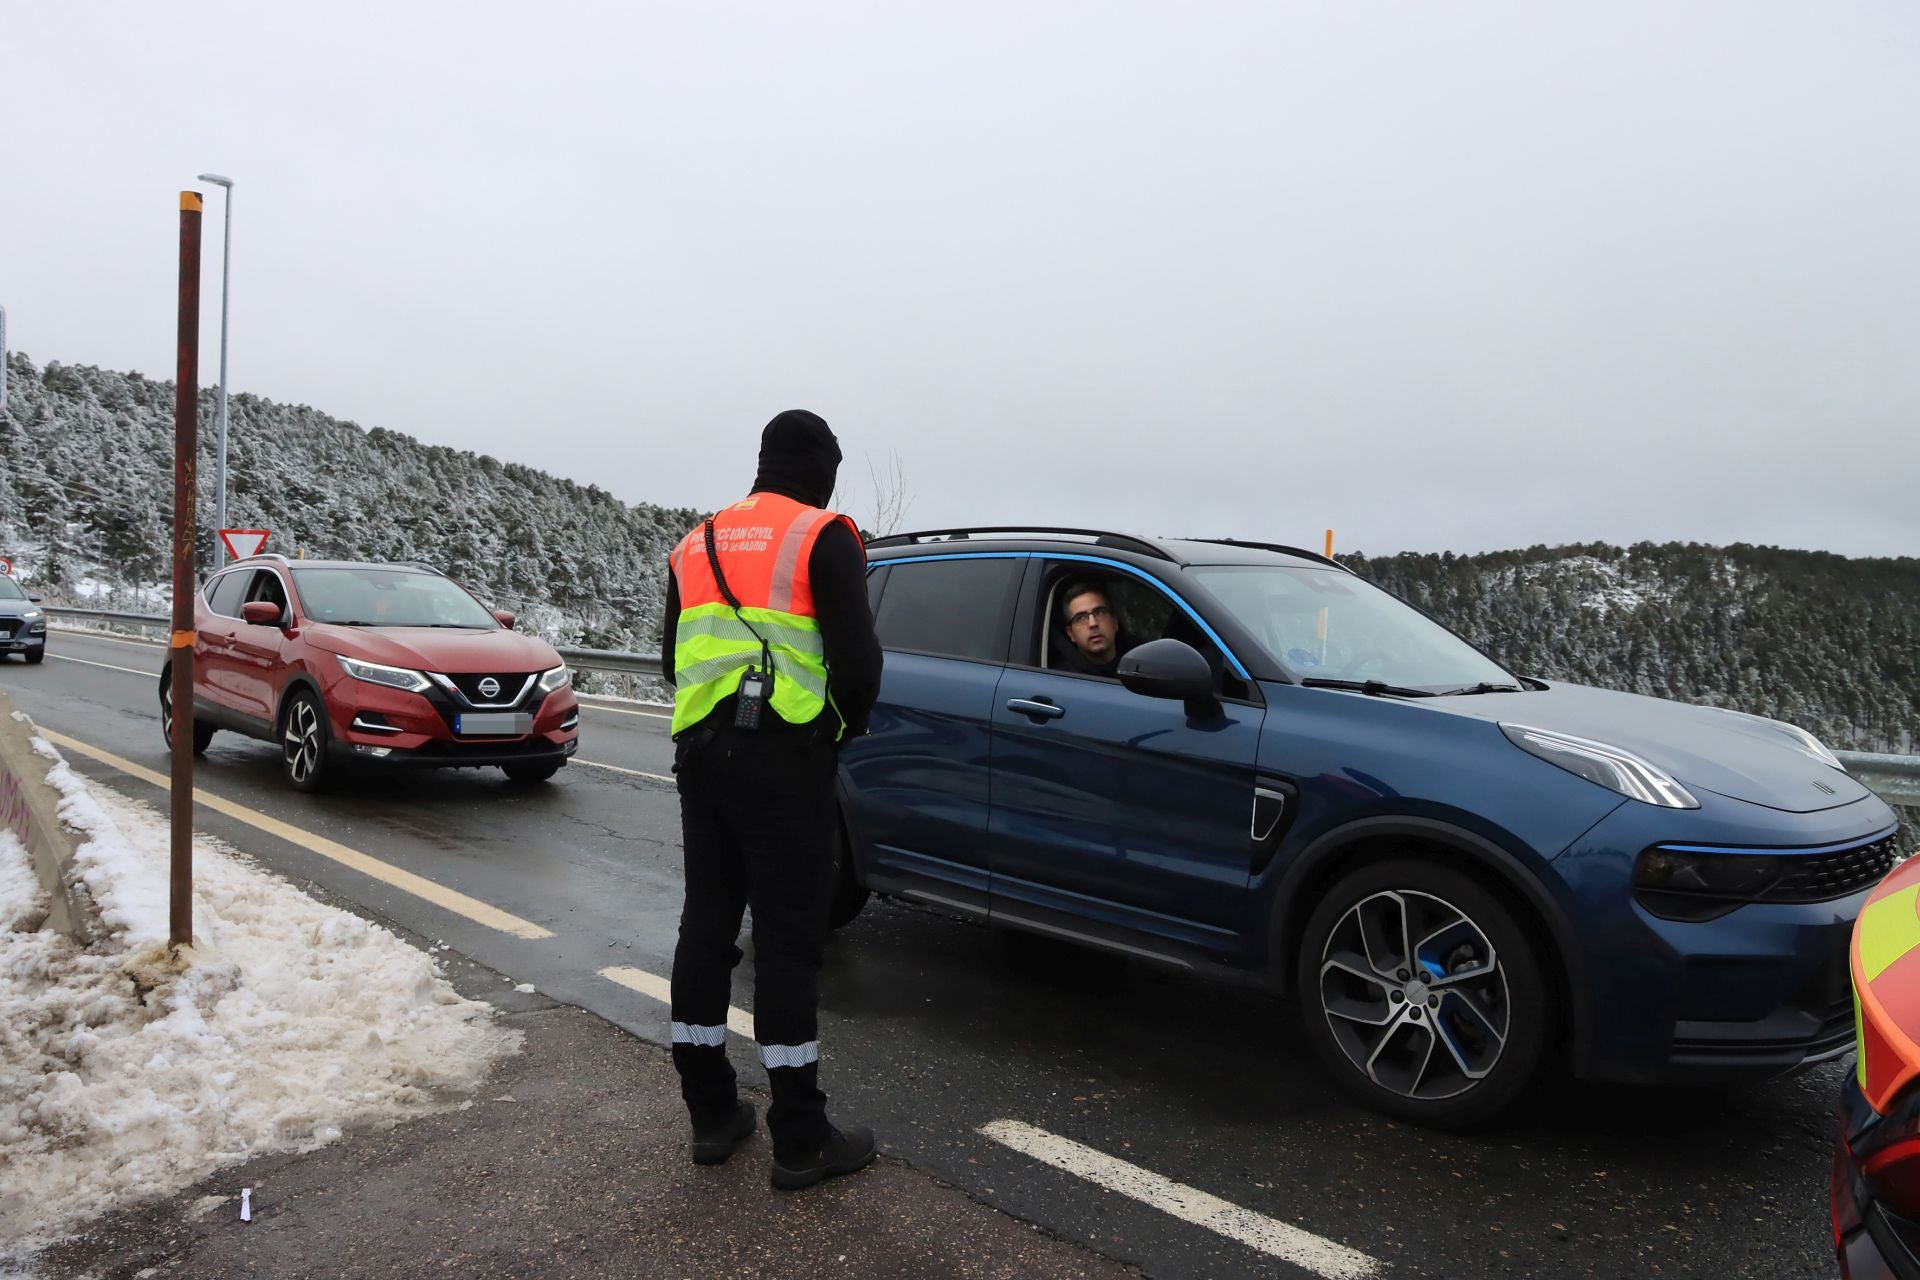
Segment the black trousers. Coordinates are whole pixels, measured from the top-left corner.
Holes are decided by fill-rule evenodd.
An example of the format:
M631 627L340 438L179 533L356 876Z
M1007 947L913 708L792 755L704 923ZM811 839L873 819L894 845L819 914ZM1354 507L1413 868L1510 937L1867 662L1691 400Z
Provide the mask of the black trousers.
M818 1087L817 980L826 928L833 869L835 747L815 729L767 723L755 732L710 727L711 720L684 733L676 746L677 785L681 798L686 891L672 973L673 1057L695 1129L714 1128L730 1115L737 1102L735 1073L724 1050L731 972L743 957L737 943L744 908L753 909L754 1027L773 1098L767 1117L776 1156L802 1155L827 1139L826 1097Z

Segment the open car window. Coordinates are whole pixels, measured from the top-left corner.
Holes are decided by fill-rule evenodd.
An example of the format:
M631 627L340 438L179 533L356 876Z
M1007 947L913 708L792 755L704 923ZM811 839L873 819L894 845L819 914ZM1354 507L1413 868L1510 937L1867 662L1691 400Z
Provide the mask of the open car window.
M1183 606L1154 584L1126 570L1101 568L1070 562L1049 563L1041 577L1041 594L1035 614L1038 634L1025 639L1024 655L1016 649L1016 661L1069 674L1081 674L1070 665L1073 648L1064 620L1065 595L1084 583L1101 590L1115 616L1121 653L1154 639L1177 639L1199 651L1214 672L1216 693L1227 699L1252 700L1252 688L1234 672L1219 647ZM1115 679L1087 674L1088 679Z

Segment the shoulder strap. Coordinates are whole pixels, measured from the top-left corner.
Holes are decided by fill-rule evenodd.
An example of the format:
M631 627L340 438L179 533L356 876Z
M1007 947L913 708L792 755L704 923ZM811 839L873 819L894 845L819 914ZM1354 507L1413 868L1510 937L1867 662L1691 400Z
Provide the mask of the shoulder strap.
M704 524L704 536L706 553L719 590L723 598L737 613L741 607L738 600L729 587L717 557L716 540L713 517L708 517Z
M744 618L739 601L728 585L718 559L713 517L709 517L704 524L705 548L717 586L724 600L733 610L737 618L761 644L764 670L772 672L772 656L769 642Z

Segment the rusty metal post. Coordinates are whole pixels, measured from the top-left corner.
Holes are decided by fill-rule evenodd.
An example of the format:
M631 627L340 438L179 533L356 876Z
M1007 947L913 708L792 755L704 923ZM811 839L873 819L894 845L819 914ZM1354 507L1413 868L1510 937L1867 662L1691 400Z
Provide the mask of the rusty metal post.
M180 193L180 241L175 424L174 499L169 697L171 716L171 806L170 942L175 948L192 944L192 858L194 707L194 565L197 524L197 465L198 357L202 198L197 192Z

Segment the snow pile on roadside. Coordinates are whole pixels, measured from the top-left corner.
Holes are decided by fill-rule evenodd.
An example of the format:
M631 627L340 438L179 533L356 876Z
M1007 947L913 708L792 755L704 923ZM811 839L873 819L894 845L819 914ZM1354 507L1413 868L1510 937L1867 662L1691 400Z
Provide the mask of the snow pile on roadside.
M168 826L164 815L81 780L61 763L50 778L63 794L62 817L89 837L76 858L81 877L99 908L103 941L85 949L38 926L47 905L20 843L0 832L0 1167L0 1273L99 1213L128 1201L171 1193L223 1166L269 1150L311 1149L334 1140L349 1126L386 1125L456 1105L521 1038L495 1025L488 1005L455 994L429 957L382 928L316 901L210 838L195 839L195 947L175 958L167 949Z

